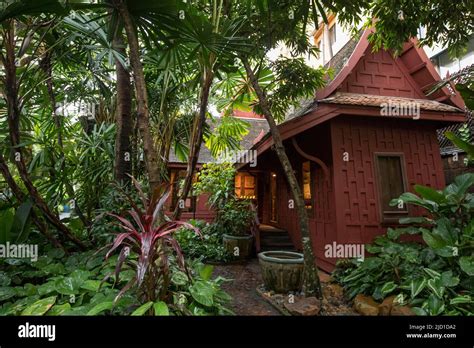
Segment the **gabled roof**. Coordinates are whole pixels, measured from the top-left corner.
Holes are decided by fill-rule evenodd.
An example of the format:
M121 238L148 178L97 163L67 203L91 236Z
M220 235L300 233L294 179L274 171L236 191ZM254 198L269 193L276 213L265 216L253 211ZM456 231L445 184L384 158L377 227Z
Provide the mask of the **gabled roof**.
M464 110L465 106L462 99L453 86L445 87L434 94L426 97L426 92L435 84L441 80L433 65L422 48L418 47L417 39L413 39L404 45L402 52L398 57L394 57L390 52L383 50L372 52L372 47L368 40L371 30L366 30L361 33L359 41L350 41L340 52L333 57L334 61L328 63L335 71L335 75L325 88L317 91L314 99L303 101L300 107L288 114L284 122L278 126L283 140L287 139L312 127L316 126L342 114L369 117L386 117L381 115L381 104L386 103L417 103L422 111L421 120L439 121L440 127L465 121ZM273 143L268 132L253 148L258 150L259 154L268 149ZM389 116L405 118L407 116Z
M398 57L394 58L389 52L381 50L374 54L383 55L387 63L387 71L377 71L381 75L390 73L388 64L392 63L398 74L402 74L405 80L414 94L413 97L424 98L441 102L446 103L464 110L464 102L458 93L456 93L453 86L443 88L436 93L426 97L426 92L437 82L441 80L433 65L422 48L418 46L418 42L415 37L405 44L401 53ZM355 46L350 40L342 58L335 56L336 60L344 62L342 68L340 67L341 63L328 63L338 67L335 77L330 81L326 87L316 92L316 100L321 100L326 98L337 91L346 89L348 88L347 83L353 83L349 87L355 88L354 84L360 82L364 77L368 78L370 76L364 76L364 71L377 68L374 64L370 65L370 55L373 55L372 47L367 38L374 30L368 29L362 32L360 39ZM409 97L403 93L411 93L406 89L398 89L391 90L387 88L378 89L376 86L387 82L385 81L373 81L374 88L369 91L365 87L364 94L373 94L388 95L402 97ZM357 76L352 75L359 70L361 70ZM384 69L383 62L378 68ZM346 90L346 92L354 92L356 91ZM362 62L365 58L366 62Z
M260 138L268 131L268 122L264 119L251 116L251 117L243 119L250 124L249 133L245 135L240 143L241 149L244 150L250 149L255 143ZM209 149L202 143L201 147L198 160L198 164L201 164L215 162L216 160L211 154ZM176 155L172 149L169 156L169 164L185 164L186 162L181 161ZM216 127L214 125L210 127Z

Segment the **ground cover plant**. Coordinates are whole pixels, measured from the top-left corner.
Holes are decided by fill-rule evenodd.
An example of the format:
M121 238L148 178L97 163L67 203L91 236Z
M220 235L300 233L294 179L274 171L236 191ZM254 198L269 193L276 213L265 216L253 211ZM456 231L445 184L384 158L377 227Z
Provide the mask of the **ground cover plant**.
M386 235L377 237L372 245L367 246L367 251L373 255L362 261L346 261L340 264L334 276L346 289L348 297L352 298L359 293L370 295L378 301L395 294L399 304L409 304L415 313L421 315L472 315L474 311L474 218L473 214L474 196L471 189L474 184L474 174L469 173L456 177L454 182L441 191L418 185L414 187L417 194L405 193L391 203L396 206L400 202L421 207L428 213L425 217L402 218L399 222L407 227L389 228ZM424 243L399 240L406 235L421 236Z

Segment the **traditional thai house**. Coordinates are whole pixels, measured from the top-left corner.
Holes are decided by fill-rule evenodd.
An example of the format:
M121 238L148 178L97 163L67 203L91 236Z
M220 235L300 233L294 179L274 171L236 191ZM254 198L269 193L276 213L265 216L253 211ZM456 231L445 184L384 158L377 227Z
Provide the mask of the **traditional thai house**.
M204 194L197 196L191 190L190 194L186 201L182 210L181 219L183 220L196 219L210 222L214 219L215 214L209 207L207 203L208 196ZM247 112L236 110L233 113L233 117L237 117L249 123L249 132L243 138L240 144L242 150L248 149L254 145L255 140L267 133L268 129L268 124L264 118L251 112ZM178 203L179 181L186 176L187 163L180 159L172 152L170 156L168 164L170 179L172 185L172 189L170 197L167 203L168 212L173 211ZM239 173L236 177L236 192L239 197L254 199L256 187L253 181L253 176L246 175L245 173ZM201 168L202 164L214 162L217 160L211 154L208 148L203 145L200 150L198 161L197 170Z
M400 55L396 58L388 51L373 52L367 38L370 31L364 31L358 41L350 41L329 63L334 70L334 77L324 89L318 91L314 99L306 102L278 126L287 152L300 182L309 216L314 249L321 269L331 271L337 259L326 255L327 246L370 243L374 237L385 232L387 227L397 224L399 218L421 212L405 205L390 206L389 202L405 191L413 191L413 185L420 184L439 189L446 185L437 137L437 129L456 123L465 121L463 100L450 85L427 97L425 92L440 78L422 48L418 47L415 39L405 44ZM257 241L257 249L261 249L261 241L267 233L287 231L295 248L301 249L301 239L296 211L293 207L291 194L277 157L272 149L273 141L268 133L250 148L258 153L257 166L239 165L239 171L254 178L260 220L264 226Z

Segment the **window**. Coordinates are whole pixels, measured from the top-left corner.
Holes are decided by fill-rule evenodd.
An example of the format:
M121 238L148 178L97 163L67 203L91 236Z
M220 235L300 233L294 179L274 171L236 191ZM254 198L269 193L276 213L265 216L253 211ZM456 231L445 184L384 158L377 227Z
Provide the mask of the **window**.
M184 182L186 175L186 170L173 170L171 173L172 193L170 210L173 211L178 203L178 200L181 193L182 186ZM182 212L194 212L196 208L196 196L193 197L192 186L187 198L184 203L184 207L182 207ZM194 182L196 177L195 175L192 182Z
M398 219L408 214L407 208L405 204L401 207L397 206L390 206L390 201L397 198L406 191L406 180L404 166L403 155L399 154L376 154L376 170L379 193L380 209L382 217L382 222L398 222Z
M247 199L256 199L255 186L255 178L253 175L242 173L238 173L235 177L235 193L238 198Z
M311 167L311 161L307 161L302 163L302 188L305 205L306 208L310 211L312 211L313 205L313 191Z

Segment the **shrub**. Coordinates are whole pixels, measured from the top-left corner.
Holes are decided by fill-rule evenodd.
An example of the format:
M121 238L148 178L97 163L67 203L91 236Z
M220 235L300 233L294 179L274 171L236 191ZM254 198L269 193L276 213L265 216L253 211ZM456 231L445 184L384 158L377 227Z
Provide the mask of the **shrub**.
M405 204L410 204L422 207L430 214L426 217L401 218L399 223L409 225L403 228L388 229L386 236L377 237L372 245L367 246L367 250L374 255L362 261L341 262L333 276L348 290L348 296L352 298L358 293L370 294L378 301L390 295L397 295L397 302L410 304L415 312L420 315L438 315L442 314L455 315L474 313L474 253L474 195L468 191L474 184L474 174L470 173L456 177L455 182L440 191L416 184L414 188L417 195L410 193L403 193L398 200L392 200L392 205L398 204L400 199ZM400 237L407 234L421 236L426 244L399 241Z
M239 236L251 234L256 221L256 212L254 207L250 201L246 200L231 199L225 204L220 214L216 219L216 224L222 229L224 233Z
M175 314L190 315L233 315L234 313L225 307L232 299L226 292L221 289L221 285L228 280L219 276L212 280L213 265L205 265L199 260L190 261L189 269L192 270L188 273L182 272L178 267L172 267L171 285L170 290L173 296L173 300L170 306Z
M216 223L208 224L202 221L189 221L201 231L202 237L196 235L194 231L190 229L184 228L175 233L175 237L182 249L184 255L189 258L202 260L203 261L226 262L232 259L233 257L224 247L222 241L222 230Z

